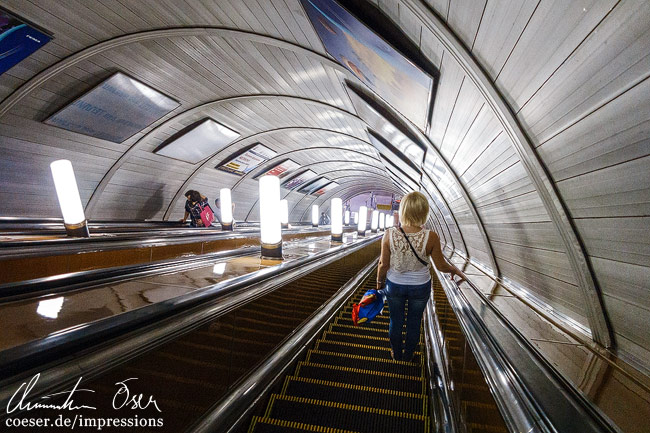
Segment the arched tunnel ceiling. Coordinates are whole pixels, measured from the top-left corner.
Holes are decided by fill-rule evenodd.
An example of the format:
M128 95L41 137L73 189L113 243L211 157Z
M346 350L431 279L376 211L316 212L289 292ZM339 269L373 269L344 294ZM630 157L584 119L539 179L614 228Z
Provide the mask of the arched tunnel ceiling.
M421 131L406 122L427 148L421 183L437 206L436 215L456 248L493 269L581 330L594 327L594 313L584 297L600 293L620 353L650 372L650 335L644 331L650 312L646 287L650 277L650 245L646 228L650 221L648 124L650 120L649 3L610 0L577 2L525 1L512 8L510 2L455 0L381 0L372 2L403 31L440 73L430 128ZM182 190L191 186L214 196L219 187L236 185L240 195L237 211L252 213L256 182L217 171L214 166L234 151L257 141L341 183L338 192L347 198L376 186L388 192L399 192L370 143L365 129L374 122L355 107L343 82L363 83L329 57L297 0L246 0L97 3L91 8L83 1L0 0L2 6L54 33L54 40L0 77L1 175L4 216L28 216L34 210L24 202L37 202L42 217L59 217L47 166L52 159L69 158L74 164L83 201L92 218L177 218L182 211ZM181 102L180 108L119 145L52 127L41 122L55 111L119 69ZM206 115L242 133L240 142L196 165L171 160L150 152L170 135ZM289 192L298 219L306 203L325 203L337 190L317 198ZM370 181L353 178L340 161L355 161L365 168ZM383 136L399 148L399 140L388 124ZM522 149L519 134L531 145Z

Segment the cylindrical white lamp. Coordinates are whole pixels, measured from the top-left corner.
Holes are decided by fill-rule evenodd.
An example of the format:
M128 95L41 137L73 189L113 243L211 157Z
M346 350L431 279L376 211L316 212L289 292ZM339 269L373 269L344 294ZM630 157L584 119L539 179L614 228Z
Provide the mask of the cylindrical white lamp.
M233 222L232 205L231 190L227 188L221 188L220 191L220 202L221 222L222 230L233 231Z
M259 183L259 194L260 210L261 252L262 258L278 259L282 259L282 240L280 214L280 181L278 177L266 175L260 178Z
M89 232L74 173L72 165L69 160L57 160L50 164L52 174L58 199L62 214L67 235L73 237L89 237Z
M355 225L358 224L358 217L359 213L358 212L354 212L353 215L353 220Z
M311 217L313 227L318 227L319 219L319 206L314 204L313 206L312 204L312 219Z
M358 236L365 236L366 227L367 219L367 207L365 206L361 206L358 213Z
M383 231L385 228L385 220L386 216L384 213L380 213L379 216L379 229Z
M345 226L349 226L350 222L350 211L348 210L345 211L345 216L344 220Z
M374 233L376 233L378 229L378 218L379 213L377 210L373 210L371 218L371 231Z
M289 227L288 220L288 200L284 199L280 201L280 207L281 223L281 227L283 228L287 228Z
M342 242L343 238L342 233L343 233L342 220L342 198L333 198L331 201L331 237L332 241L338 242Z

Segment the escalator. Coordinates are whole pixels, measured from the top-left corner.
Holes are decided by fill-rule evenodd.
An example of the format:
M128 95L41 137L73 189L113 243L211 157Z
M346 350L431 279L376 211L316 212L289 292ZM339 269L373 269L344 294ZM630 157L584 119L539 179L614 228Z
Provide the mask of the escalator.
M462 332L461 327L438 280L434 279L433 295L435 304L436 316L444 341L443 346L450 361L448 367L456 390L454 394L455 400L455 406L460 410L455 414L457 425L465 424L467 433L504 433L508 431L488 386Z
M254 417L250 427L249 433L271 433L301 431L320 432L341 430L360 432L427 432L429 427L428 401L422 355L417 351L412 362L391 360L388 336L388 315L386 311L372 322L358 327L353 326L351 318L351 305L358 302L365 291L374 287L375 275L374 271L321 335L308 352L306 358L297 365L294 372L285 378L280 392L272 394L264 415Z
M425 365L428 360L417 350L413 362L395 361L391 360L388 336L388 318L387 309L370 324L354 327L351 320L351 305L358 302L365 291L375 286L375 272L373 272L315 342L304 359L298 363L293 373L285 377L281 391L271 395L264 414L253 418L248 433L313 432L347 431L360 432L429 432L432 426ZM460 401L460 413L455 414L468 433L506 433L506 427L475 360L465 345L459 326L438 281L434 276L434 297L451 362L451 366ZM419 347L424 348L422 338Z

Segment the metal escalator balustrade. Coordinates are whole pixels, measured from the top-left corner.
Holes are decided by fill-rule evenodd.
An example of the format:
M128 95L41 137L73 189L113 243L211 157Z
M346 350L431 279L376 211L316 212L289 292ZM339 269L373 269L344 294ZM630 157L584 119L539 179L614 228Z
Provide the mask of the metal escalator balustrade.
M429 432L429 405L425 377L424 360L418 350L412 362L391 360L388 333L389 322L387 309L371 323L366 323L359 327L354 327L351 318L352 303L359 302L364 292L375 286L376 270L365 281L356 293L338 313L309 350L305 359L297 364L294 372L286 377L280 392L271 395L264 415L253 417L248 433L269 433L298 431L319 432Z
M449 380L453 382L454 390L452 397L455 410L451 415L455 418L455 426L461 426L468 433L504 433L508 431L488 386L462 332L461 328L438 279L434 277L433 294L435 309L435 317L429 316L427 320L435 320L443 340L438 340L440 350L445 352L447 362L441 367L447 369Z
M80 386L96 391L92 396L84 397L84 403L98 408L93 411L82 411L79 415L96 418L116 416L109 403L116 390L115 384L128 378L138 378L131 382L131 391L154 396L161 413L152 407L137 413L140 418L163 418L164 427L151 430L158 432L175 432L182 431L217 401L236 380L265 357L302 322L316 310L364 265L378 255L379 242L372 243L322 267L303 274L260 298L250 299L207 323L164 344L142 354L90 380L84 380ZM48 416L32 411L29 416ZM92 431L77 428L76 431ZM114 428L110 431L126 431Z

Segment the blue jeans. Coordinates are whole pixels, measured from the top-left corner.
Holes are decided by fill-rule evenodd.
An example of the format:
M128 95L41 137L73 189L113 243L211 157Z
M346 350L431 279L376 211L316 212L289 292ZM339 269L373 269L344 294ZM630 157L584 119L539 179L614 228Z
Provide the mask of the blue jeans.
M431 293L431 280L421 285L410 285L396 284L387 279L384 291L389 307L390 322L389 329L389 337L395 360L409 360L411 359L420 339L420 327L423 313ZM406 325L406 337L404 343L402 341L402 331L405 319L406 305L408 299L408 317Z

